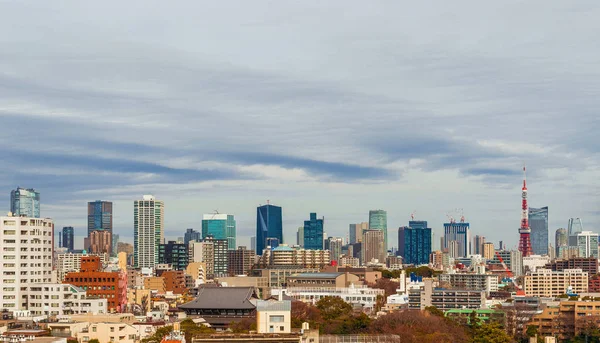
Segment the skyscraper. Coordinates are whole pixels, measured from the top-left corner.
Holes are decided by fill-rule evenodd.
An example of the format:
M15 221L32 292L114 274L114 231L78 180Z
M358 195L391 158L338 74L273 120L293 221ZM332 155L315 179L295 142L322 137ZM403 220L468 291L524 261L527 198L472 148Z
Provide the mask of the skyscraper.
M105 253L110 254L111 252L112 240L112 236L109 231L99 230L94 230L90 232L89 241L89 246L88 248L90 253L101 254Z
M11 191L11 211L13 215L18 216L22 215L27 217L36 218L40 218L40 193L36 191L32 188L27 189L19 187L17 189Z
M482 255L483 257L483 246L485 243L485 238L484 236L476 235L475 236L473 240L473 244L472 249L474 254Z
M303 227L299 227L297 231L297 245L301 247L304 247L304 227L302 226Z
M387 212L384 210L369 210L369 230L379 230L383 231L384 235L384 248L386 252L388 248L387 221Z
M364 230L368 230L369 228L369 223L367 222L361 222L363 223L354 224L350 224L349 227L349 242L350 244L357 243L362 241L362 234Z
M362 247L361 251L362 255L362 263L366 265L368 263L374 260L378 260L379 263L385 263L386 253L384 246L384 232L381 230L365 230L363 233Z
M574 236L578 233L583 231L583 226L582 219L580 218L570 218L568 222L568 228L567 226L568 236Z
M568 237L567 230L563 228L560 228L556 230L555 235L555 243L556 255L558 258L561 254L561 249L565 249L569 245L568 241Z
M201 241L202 237L201 231L200 233L192 228L188 228L185 233L184 236L184 243L187 247L189 244L189 242L193 240L197 242Z
M112 238L113 228L113 206L112 202L99 200L92 202L88 202L88 217L87 240L85 240L88 244L84 244L84 248L88 250L91 240L91 235L92 231L108 231ZM112 252L112 241L111 244L111 251L108 253Z
M168 243L159 245L159 263L164 264L170 264L174 270L185 270L189 262L189 257L188 246L182 243L178 243L175 241L168 241Z
M441 250L450 249L449 242L453 241L457 242L459 247L457 249L456 244L452 247L458 256L452 256L455 257L466 257L471 254L471 235L470 230L469 223L461 222L455 222L453 221L449 223L444 223L444 245Z
M328 249L330 252L330 257L331 261L338 261L339 258L342 253L343 239L339 237L330 237L329 239L328 237L329 244L328 242L329 247Z
M142 200L134 200L134 263L135 267L141 268L145 267L152 268L158 263L158 245L164 242L164 205L163 201L156 200L153 195L144 195Z
M74 228L72 227L63 227L61 234L61 242L60 247L68 248L68 252L72 252L74 249Z
M399 230L399 248L398 250L403 258L403 263L416 265L427 264L429 261L429 256L432 250L431 243L432 239L431 234L432 229L427 227L427 221L409 221L409 227L401 227ZM400 241L400 237L402 237L403 241Z
M270 204L259 206L257 209L256 242L256 254L261 255L266 246L267 238L278 238L280 244L284 243L282 225L282 208Z
M531 244L534 255L548 255L548 244L549 240L548 233L548 207L534 208L530 207L528 216L530 229L531 229Z
M324 219L317 219L317 213L310 213L310 220L304 222L304 248L312 250L323 250L324 242Z
M597 259L599 258L598 250L598 234L590 231L584 231L576 233L577 241L577 246L579 249L579 257L593 257Z
M206 238L210 235L216 240L227 240L228 244L228 249L232 250L236 250L236 222L233 215L216 213L214 214L204 214L202 222L202 236Z

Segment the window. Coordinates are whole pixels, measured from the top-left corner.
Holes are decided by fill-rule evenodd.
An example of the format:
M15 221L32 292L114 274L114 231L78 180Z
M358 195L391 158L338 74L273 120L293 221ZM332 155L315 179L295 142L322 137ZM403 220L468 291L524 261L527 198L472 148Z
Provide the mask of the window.
M279 323L284 322L284 316L282 315L272 315L269 317L269 321L272 322Z
M92 328L92 332L97 332L97 328L95 326L93 327Z

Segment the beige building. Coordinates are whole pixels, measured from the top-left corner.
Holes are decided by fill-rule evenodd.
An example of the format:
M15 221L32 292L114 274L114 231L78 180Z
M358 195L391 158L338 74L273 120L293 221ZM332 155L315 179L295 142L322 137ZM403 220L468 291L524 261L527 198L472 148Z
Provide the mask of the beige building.
M369 223L367 222L361 222L363 223L354 224L350 224L349 227L349 238L350 242L348 243L358 243L362 242L363 234L364 231L369 229Z
M365 230L363 233L363 237L361 253L362 257L362 264L365 265L370 262L374 262L375 259L380 263L385 263L386 259L387 252L384 248L384 232L381 230Z
M584 272L580 269L566 269L562 271L554 271L547 269L539 269L535 272L532 272L524 276L524 291L528 296L543 297L555 297L566 294L568 290L576 294L586 293L588 290L588 273Z
M162 277L145 277L144 280L144 289L149 290L153 290L160 294L164 294L166 290L165 279Z
M339 266L342 267L359 267L360 265L360 261L358 258L354 257L341 256L339 260Z
M276 333L287 334L291 333L291 301L258 301L256 305L257 333Z
M152 310L151 290L141 289L128 289L127 295L128 307L133 310L135 306L140 306L140 309L145 303L145 311L148 312Z
M189 262L202 262L206 264L205 275L214 275L214 242L210 241L201 242L191 241L189 244Z
M493 260L495 256L495 251L494 244L491 242L485 242L483 245L483 257L487 260Z
M350 285L362 285L360 278L356 275L348 273L339 273L304 273L292 275L288 277L287 282L288 289L296 287L308 287L331 288L341 288L350 287Z
M84 343L96 339L103 343L133 343L137 342L139 336L138 331L133 325L124 323L92 322L81 322L74 321L70 322L49 323L48 326L53 336L66 337L75 337L79 342Z
M285 287L287 282L287 278L291 275L302 273L317 273L321 270L318 268L295 268L291 267L289 268L275 268L263 269L259 270L261 276L267 278L268 282L268 286L271 288L278 288Z
M253 287L259 296L264 299L265 299L271 296L269 284L267 277L262 277L239 276L235 277L218 277L215 281L225 287Z
M191 276L195 283L195 286L206 283L207 277L207 264L204 262L192 262L188 264L186 270L186 274Z
M119 252L118 255L118 266L120 270L125 271L127 270L127 253L125 252Z
M327 250L309 250L298 248L292 248L285 244L283 244L271 250L267 249L263 250L263 254L260 258L259 265L263 268L274 266L299 266L305 268L321 268L330 263L330 252Z

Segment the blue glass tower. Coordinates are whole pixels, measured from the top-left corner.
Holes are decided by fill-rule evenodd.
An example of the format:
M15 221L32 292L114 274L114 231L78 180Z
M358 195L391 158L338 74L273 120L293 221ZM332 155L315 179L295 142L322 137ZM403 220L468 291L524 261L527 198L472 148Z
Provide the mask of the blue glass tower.
M268 205L259 206L257 209L256 241L256 255L262 255L263 251L267 245L267 238L277 238L280 244L283 243L282 216L282 208L274 205L266 204Z
M529 224L531 231L531 242L533 253L536 255L547 255L548 253L549 234L548 233L548 207L537 208L533 208L529 207Z
M88 202L88 236L89 238L92 231L109 231L112 235L113 225L113 206L112 202L98 200L93 202Z
M215 213L217 214L204 214L202 222L202 236L205 238L211 235L216 240L227 240L227 248L230 250L236 250L236 222L233 215L221 214Z
M63 227L61 234L61 242L60 247L68 248L68 252L72 252L74 249L74 228L72 227Z
M403 258L403 263L418 265L429 263L429 256L432 250L431 244L432 236L432 229L427 227L427 221L410 221L408 227L401 227L399 230L399 253ZM400 241L400 236L403 240Z
M19 216L23 215L27 217L40 218L40 193L32 189L25 189L17 186L17 189L11 191L11 211L15 216Z
M442 249L448 249L450 246L450 242L455 241L458 243L458 249L456 257L466 257L471 254L471 238L470 227L469 223L463 222L455 222L453 221L449 223L444 223L444 234L443 245Z
M193 241L200 242L202 238L201 232L196 231L192 228L188 228L185 233L184 236L184 242L185 246L188 246L190 241L195 240Z
M316 213L310 213L310 220L304 222L304 248L311 250L323 250L324 238L323 232L324 230L324 219L317 219Z

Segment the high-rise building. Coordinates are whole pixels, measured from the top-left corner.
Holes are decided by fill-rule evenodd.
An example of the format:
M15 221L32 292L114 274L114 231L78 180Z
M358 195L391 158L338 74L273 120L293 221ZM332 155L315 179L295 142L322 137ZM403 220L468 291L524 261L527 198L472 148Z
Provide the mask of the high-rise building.
M386 258L386 252L384 248L384 230L372 230L370 229L363 232L362 249L362 263L366 264L375 260L381 263L384 263Z
M277 268L290 268L290 266L305 268L322 268L330 263L330 252L327 250L308 250L300 248L289 247L286 243L276 248L272 249L265 249L259 260L258 265L261 268L266 268L270 269ZM287 275L293 274L292 269Z
M529 220L529 224L531 231L531 243L533 254L538 255L548 255L548 244L549 240L548 233L548 207L534 208L530 207L528 216Z
M63 227L61 234L60 233L61 239L61 244L58 246L66 248L68 252L72 252L74 249L74 228L72 227Z
M185 233L184 236L184 243L187 247L188 246L190 241L192 241L192 240L197 242L201 241L202 237L202 236L201 232L197 231L192 228L188 228Z
M112 202L99 200L92 202L88 202L88 238L91 231L99 230L108 231L112 233L113 229L113 206Z
M583 231L583 226L582 219L580 218L570 218L568 222L568 226L567 228L568 234L569 236L573 236L577 234L578 233Z
M140 268L153 268L158 262L159 255L158 252L158 245L164 242L164 202L155 199L154 195L144 195L142 200L134 200L134 266Z
M113 232L112 237L112 242L111 247L112 255L115 256L117 255L117 251L116 251L119 241L120 237L118 234L114 234Z
M205 263L205 268L206 276L214 276L214 241L210 238L201 242L191 242L189 246L189 259L190 263Z
M31 188L27 189L19 187L17 189L11 191L11 211L14 216L24 216L32 218L40 218L40 193Z
M332 261L338 261L339 258L342 254L343 239L339 237L331 237L329 238L328 239L328 243L329 247L328 249L330 252L330 257Z
M577 240L577 246L579 249L579 257L593 257L597 259L599 258L598 250L598 234L590 231L583 231L576 234Z
M248 250L245 246L241 246L236 250L228 250L228 273L230 276L243 275L247 275L250 271L254 263L255 252L252 250Z
M324 218L320 219L317 219L317 213L310 213L310 220L304 222L304 248L311 250L323 250L324 246Z
M364 230L368 230L369 228L369 223L367 222L361 222L363 223L351 224L349 226L349 244L358 243L362 241L362 234Z
M202 236L205 237L211 236L217 240L226 240L228 243L228 249L232 250L236 249L236 222L233 215L216 213L214 214L204 214L202 222Z
M280 244L284 242L283 238L282 219L282 208L270 204L259 206L257 209L256 242L256 253L261 254L267 245L266 242L268 238L278 238Z
M213 264L214 273L214 277L223 277L228 276L228 269L229 271L228 262L228 241L224 239L215 239L211 236L205 237L205 241L213 243L214 265Z
M109 254L111 253L112 237L111 233L108 231L98 230L94 230L90 232L89 241L89 253L100 254L106 253Z
M299 227L297 231L297 245L301 247L304 247L304 227Z
M175 241L168 241L168 243L159 245L159 263L164 264L170 264L173 270L185 270L189 262L188 255L188 246L182 243L178 243Z
M0 279L0 309L6 309L10 311L27 310L27 287L34 283L52 283L54 233L54 225L52 219L43 219L31 217L19 217L13 216L0 216L0 244L2 248L2 252L0 269L3 275Z
M449 223L444 223L444 245L441 250L449 249L449 241L455 241L459 243L460 247L458 251L458 256L452 256L455 257L466 257L471 254L471 236L469 223L463 222L455 222L453 221Z
M485 236L475 235L473 242L472 251L474 254L483 255L483 249L485 242Z
M495 251L494 244L491 242L487 242L483 244L483 257L487 260L492 260L495 256Z
M560 228L556 230L555 235L555 241L556 257L560 256L560 253L561 247L568 247L569 243L568 242L568 237L567 230L563 228Z
M369 230L379 230L383 231L384 235L384 249L387 253L388 246L387 223L387 212L384 210L369 210Z
M256 248L256 236L252 236L250 239L250 242L251 250L257 251L255 250Z
M398 251L403 253L399 255L403 257L403 264L409 264L420 265L429 263L429 256L432 252L431 241L432 241L431 234L431 228L428 228L427 221L409 221L409 226L400 228L398 233L399 241L399 247ZM404 241L400 242L400 237L402 237Z

